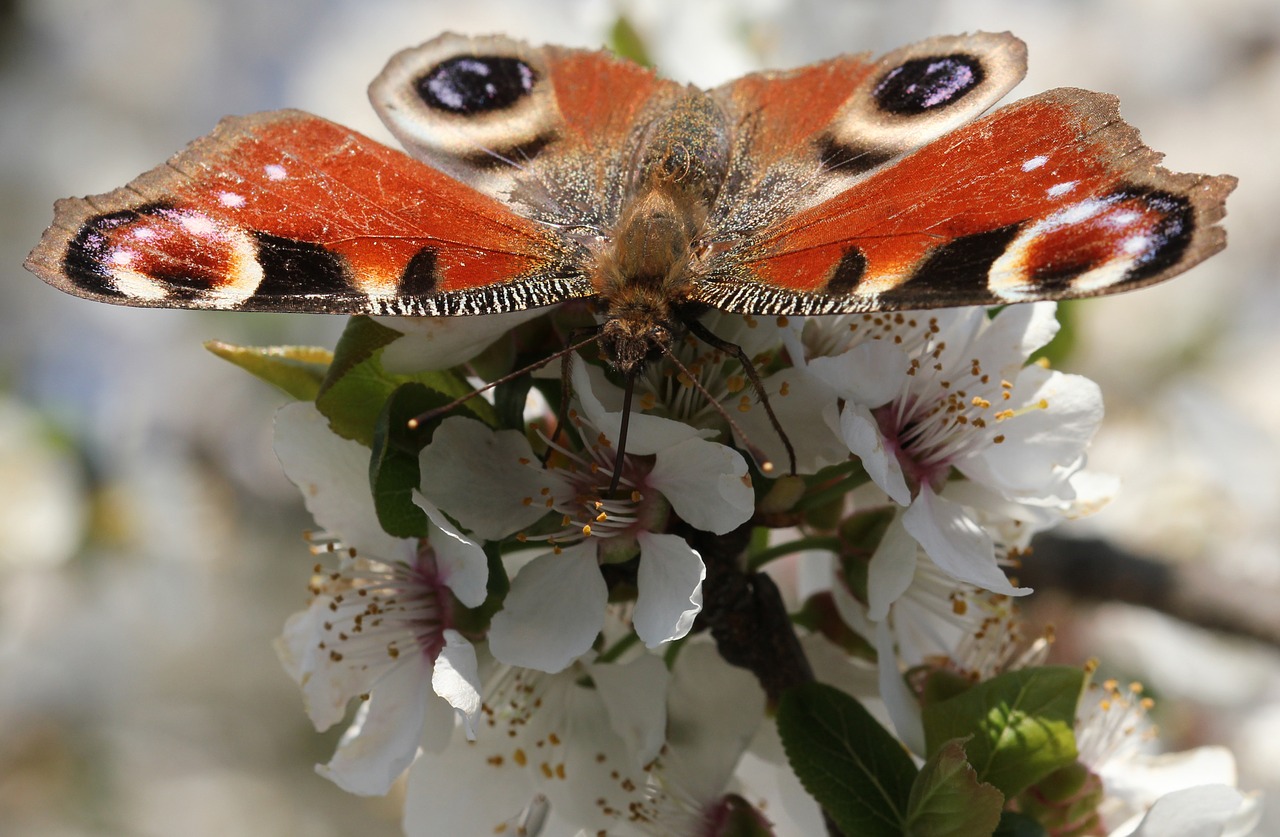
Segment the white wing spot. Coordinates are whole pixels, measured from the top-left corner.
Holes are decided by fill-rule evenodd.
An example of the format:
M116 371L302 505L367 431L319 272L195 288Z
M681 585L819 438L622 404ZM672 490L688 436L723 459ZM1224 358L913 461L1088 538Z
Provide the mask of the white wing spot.
M1044 155L1041 155L1025 160L1021 167L1024 172L1028 172L1041 167L1047 162L1048 157Z
M1123 251L1127 254L1135 256L1142 255L1150 249L1151 243L1151 237L1146 235L1136 235L1125 239L1122 245Z
M236 193L224 191L219 194L219 200L222 205L231 208L238 208L244 206L246 202L245 198L241 195Z
M1058 198L1074 190L1077 185L1078 181L1070 181L1057 184L1047 189L1046 193L1049 198Z
M126 266L131 263L134 255L132 251L121 249L113 249L110 255L110 261L113 265L120 266Z
M278 181L286 179L287 173L283 166L276 164L268 164L263 167L263 170L269 180Z
M1073 224L1077 224L1092 218L1107 207L1109 202L1091 197L1057 212L1045 219L1043 230L1050 230Z
M132 236L137 240L144 241L154 238L156 234L154 229L150 227L141 227L136 229L132 232Z
M211 219L204 215L192 213L184 214L180 218L180 223L185 230L195 236L206 236L215 233L217 230L216 226Z

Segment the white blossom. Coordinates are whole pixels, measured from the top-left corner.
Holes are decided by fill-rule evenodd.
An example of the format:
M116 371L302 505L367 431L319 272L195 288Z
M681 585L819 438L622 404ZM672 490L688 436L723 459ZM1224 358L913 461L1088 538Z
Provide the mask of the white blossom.
M539 465L525 437L514 431L495 431L461 416L444 420L421 457L424 495L448 510L463 527L484 538L498 538L530 527L551 511L560 515L560 525L550 534L526 536L529 541L543 540L553 548L524 565L513 579L502 610L493 617L488 638L493 655L507 664L556 672L587 651L603 626L608 590L598 566L639 556L636 599L632 620L638 636L650 647L685 636L701 606L701 582L706 572L699 554L681 537L665 532L672 512L693 527L722 535L750 518L754 499L744 459L734 450L702 438L702 431L659 417L633 413L617 491L611 494L621 414L607 410L593 394L585 367L575 362L572 379L581 411L570 414L584 447L577 451L558 441L546 468Z
M1102 684L1092 683L1081 700L1076 725L1079 761L1101 779L1105 796L1098 812L1111 837L1240 837L1252 833L1262 814L1258 797L1237 791L1234 757L1224 747L1206 746L1182 752L1154 755L1147 752L1157 733L1147 717L1153 704L1137 683L1124 688L1110 679Z
M861 462L872 481L904 511L893 520L953 579L1007 595L1026 595L1030 588L1014 587L998 566L999 549L992 528L1000 515L1043 525L1081 511L1077 498L1086 447L1103 415L1098 387L1086 379L1026 364L1028 355L1051 339L1057 328L1052 305L1006 307L991 319L979 308L928 315L868 316L859 335L841 342L810 340L822 350L839 353L807 357L803 370L827 386L831 395L823 410L829 425ZM793 336L793 352L807 351Z
M667 725L665 698L669 676L660 658L645 654L626 664L597 664L583 659L555 674L503 666L485 692L484 706L475 742L465 741L458 732L446 748L424 754L410 770L404 817L406 835L494 834L530 815L530 806L545 806L545 833L549 835L572 834L578 829L612 833L629 822L632 813L628 802L645 783L644 766L657 756Z
M392 538L379 527L367 479L369 451L356 443L334 435L311 403L284 406L277 417L276 451L286 472L302 491L310 511L325 530L313 548L334 554L340 565L330 572L318 567L309 608L289 618L276 649L287 672L301 685L307 713L320 731L343 719L351 700L363 701L331 761L317 769L345 789L360 794L383 794L414 759L425 734L448 734L455 710L472 732L481 706L475 649L453 625L454 599L470 608L484 602L488 563L480 546L456 530L428 501L418 498L431 523L428 541Z

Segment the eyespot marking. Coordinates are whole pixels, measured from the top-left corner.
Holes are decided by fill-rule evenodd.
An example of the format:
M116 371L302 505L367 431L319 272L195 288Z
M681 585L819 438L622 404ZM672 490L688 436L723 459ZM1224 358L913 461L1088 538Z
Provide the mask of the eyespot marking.
M532 66L519 59L507 56L475 56L463 55L448 59L438 64L416 82L417 95L431 108L461 115L472 115L508 109L532 92L537 78Z
M880 109L893 114L905 116L916 115L953 104L979 86L985 78L985 72L979 59L973 56L958 53L949 55L920 57L908 60L890 70L877 84L871 93Z
M105 214L89 219L68 245L63 261L64 271L81 286L98 294L152 302L196 299L205 295L214 295L235 303L251 294L263 277L255 243L245 231L218 221L199 211L174 208L164 204L154 204Z
M992 293L1002 300L1011 302L1042 298L1047 295L1084 296L1154 276L1178 262L1191 242L1195 226L1194 212L1187 198L1147 187L1125 187L1105 196L1088 198L1063 208L1024 229L990 268L989 282Z

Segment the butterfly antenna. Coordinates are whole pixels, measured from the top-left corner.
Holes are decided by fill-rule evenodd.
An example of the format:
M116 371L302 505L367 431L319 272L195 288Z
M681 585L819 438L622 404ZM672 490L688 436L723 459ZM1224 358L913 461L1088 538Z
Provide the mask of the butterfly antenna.
M732 417L701 383L680 361L673 353L669 352L667 357L691 383L694 387L720 415L737 435L762 472L768 474L775 470L772 462L762 450L751 442L741 427L736 423ZM791 474L795 474L795 464L794 455L791 450L789 441L783 436L784 442L791 457Z
M475 397L494 388L538 369L559 358L565 357L597 340L600 334L596 333L586 339L567 345L556 352L548 356L507 374L444 405L425 412L408 420L408 428L413 430L439 416L447 413Z
M788 455L791 476L796 475L796 458L793 446L776 415L754 364L741 346L718 337L697 320L688 318L684 323L693 334L715 349L731 355L739 361L768 417L773 428L779 437ZM741 437L754 457L757 449L753 450L742 431L724 410L717 400L713 399L688 371L684 372ZM771 464L756 457L762 471L768 473L771 468ZM684 369L672 355L668 355L683 371Z

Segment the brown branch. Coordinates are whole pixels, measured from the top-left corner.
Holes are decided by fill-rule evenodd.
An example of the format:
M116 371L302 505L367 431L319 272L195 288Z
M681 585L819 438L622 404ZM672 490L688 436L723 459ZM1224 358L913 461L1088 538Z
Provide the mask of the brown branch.
M1066 538L1050 534L1040 536L1034 541L1032 554L1025 559L1017 574L1019 583L1041 590L1051 589L1078 599L1101 602L1121 602L1145 607L1205 629L1248 638L1280 648L1280 589L1252 585L1245 587L1239 581L1227 578L1210 566L1180 566L1127 552L1104 540Z

